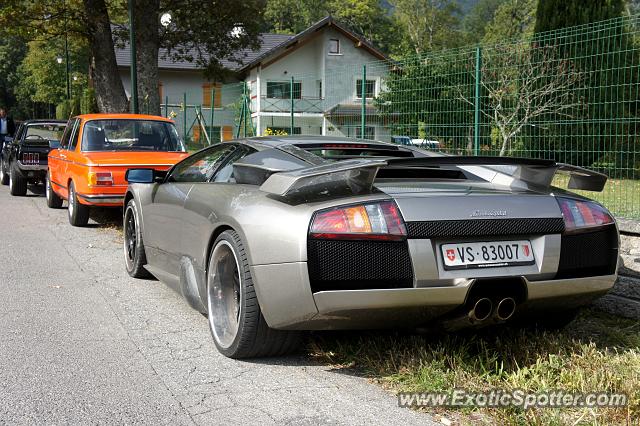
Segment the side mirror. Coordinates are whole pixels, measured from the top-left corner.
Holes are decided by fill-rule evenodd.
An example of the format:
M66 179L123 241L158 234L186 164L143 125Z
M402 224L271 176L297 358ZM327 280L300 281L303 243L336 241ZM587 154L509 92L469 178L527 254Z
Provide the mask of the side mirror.
M154 183L156 180L155 169L144 169L128 169L125 174L125 180L129 183L136 183L147 184Z
M60 141L56 140L49 140L49 146L50 150L52 150L57 149L61 147L61 145Z

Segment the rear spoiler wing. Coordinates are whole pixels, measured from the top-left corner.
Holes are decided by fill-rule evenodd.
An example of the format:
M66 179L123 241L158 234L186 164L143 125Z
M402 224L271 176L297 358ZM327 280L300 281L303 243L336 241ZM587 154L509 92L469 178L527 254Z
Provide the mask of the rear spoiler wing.
M549 188L556 173L570 175L568 189L595 191L603 191L607 179L606 175L579 167L556 162L552 160L544 160L508 157L464 156L441 156L412 158L354 159L316 166L272 173L261 186L260 190L279 196L288 196L296 193L316 190L321 191L333 186L348 186L354 194L371 190L378 170L383 167L403 168L453 166L459 167L492 182L513 187L532 186Z

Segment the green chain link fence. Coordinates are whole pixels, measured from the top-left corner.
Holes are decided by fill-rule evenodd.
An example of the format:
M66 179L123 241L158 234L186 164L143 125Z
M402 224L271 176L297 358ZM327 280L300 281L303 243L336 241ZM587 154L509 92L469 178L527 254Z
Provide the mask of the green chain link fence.
M198 121L198 110L213 143L232 137L273 134L307 134L364 138L409 144L453 154L519 156L551 159L605 172L610 178L604 193L584 193L600 201L620 217L640 218L640 152L638 134L640 119L640 16L631 16L539 34L524 40L450 50L401 60L346 64L336 58L326 57L320 71L305 75L270 75L265 70L259 90L255 81L221 86L222 96L213 111L173 99L163 104L163 113L175 116L187 140L193 145L208 143L192 123ZM558 187L567 183L558 179Z

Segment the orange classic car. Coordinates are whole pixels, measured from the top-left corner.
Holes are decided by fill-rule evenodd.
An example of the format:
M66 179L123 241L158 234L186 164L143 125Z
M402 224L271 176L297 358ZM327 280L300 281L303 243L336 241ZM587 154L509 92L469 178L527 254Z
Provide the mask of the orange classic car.
M133 114L89 114L71 118L61 139L59 147L51 150L48 159L48 169L46 179L46 193L47 205L51 208L60 208L64 199L68 200L68 214L70 223L74 226L84 226L88 223L90 206L111 207L121 207L127 187L125 173L130 168L151 168L161 171L166 171L188 154L172 121L163 117Z

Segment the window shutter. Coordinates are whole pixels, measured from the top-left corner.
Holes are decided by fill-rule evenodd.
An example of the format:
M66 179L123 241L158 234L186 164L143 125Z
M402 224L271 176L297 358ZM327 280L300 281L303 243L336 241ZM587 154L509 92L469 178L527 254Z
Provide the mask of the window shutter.
M233 139L233 127L231 126L223 126L222 137L222 141L225 141Z
M203 91L202 106L207 108L211 107L211 83L206 83L201 87L203 87Z

